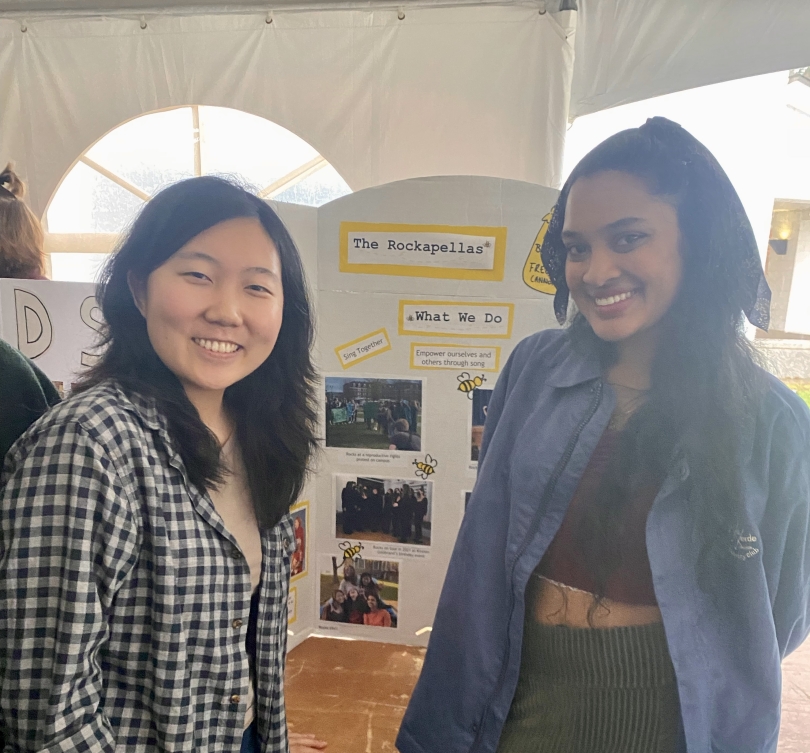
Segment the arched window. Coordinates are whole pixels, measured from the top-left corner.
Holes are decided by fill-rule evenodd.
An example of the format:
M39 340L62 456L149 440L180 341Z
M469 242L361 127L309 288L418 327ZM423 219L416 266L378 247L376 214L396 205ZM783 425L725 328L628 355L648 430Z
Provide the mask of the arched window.
M116 127L87 150L65 176L46 210L45 223L53 280L92 281L101 263L144 203L163 186L184 178L208 174L231 176L267 199L316 206L352 192L334 168L311 146L288 130L263 118L233 109L203 106L188 106L147 114Z

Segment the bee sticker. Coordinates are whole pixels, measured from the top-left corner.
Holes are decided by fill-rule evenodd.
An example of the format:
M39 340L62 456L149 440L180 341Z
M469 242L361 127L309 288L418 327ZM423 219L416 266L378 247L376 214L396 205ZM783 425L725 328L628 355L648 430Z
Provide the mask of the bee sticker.
M343 552L343 561L351 561L358 558L361 552L364 547L359 542L353 545L350 541L344 541L338 544L338 548Z
M429 454L426 454L424 461L414 460L413 463L416 467L415 475L422 479L426 479L435 472L438 461Z
M543 216L541 227L531 248L523 269L523 280L525 284L534 290L551 295L555 294L556 290L543 264L540 252L552 215L552 211Z
M463 372L456 377L459 383L458 390L464 393L466 393L469 399L473 399L473 389L483 386L481 385L487 380L483 375L479 376L471 377L468 372Z

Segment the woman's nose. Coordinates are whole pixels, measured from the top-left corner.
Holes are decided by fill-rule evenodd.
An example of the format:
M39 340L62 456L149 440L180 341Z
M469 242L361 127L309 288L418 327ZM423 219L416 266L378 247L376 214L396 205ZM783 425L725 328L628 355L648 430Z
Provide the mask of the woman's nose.
M609 249L600 245L598 245L592 248L588 261L587 268L582 278L584 283L589 286L596 288L603 287L610 282L618 278L622 274L615 262L615 254Z

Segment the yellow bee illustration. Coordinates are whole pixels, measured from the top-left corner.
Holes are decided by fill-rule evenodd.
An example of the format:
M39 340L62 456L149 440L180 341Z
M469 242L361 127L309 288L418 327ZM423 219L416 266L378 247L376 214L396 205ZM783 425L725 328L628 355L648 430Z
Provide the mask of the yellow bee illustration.
M468 372L463 372L456 377L459 383L458 390L467 394L469 399L473 397L472 393L474 389L480 387L486 380L484 375L472 377Z
M343 551L343 560L352 560L358 557L363 548L362 544L358 543L353 545L349 541L346 541L339 543L338 548Z
M426 454L424 461L414 460L413 463L416 467L415 475L422 479L427 479L429 475L434 473L438 461L429 454Z

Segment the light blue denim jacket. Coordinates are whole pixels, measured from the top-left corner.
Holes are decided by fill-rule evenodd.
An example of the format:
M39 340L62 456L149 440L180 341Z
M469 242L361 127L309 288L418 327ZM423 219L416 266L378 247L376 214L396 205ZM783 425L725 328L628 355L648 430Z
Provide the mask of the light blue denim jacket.
M543 331L524 340L517 346L499 379L489 406L478 476L447 573L422 674L409 704L396 745L402 753L494 753L518 682L526 583L559 528L579 481L615 407L615 394L601 379L598 361L575 351L565 331ZM743 437L740 464L747 516L728 536L725 583L731 596L722 606L698 586L696 571L701 545L685 461L676 459L653 504L647 523L646 536L655 590L678 683L682 721L680 749L693 753L763 753L776 750L780 719L781 659L801 644L810 629L810 412L800 398L771 376L770 387L749 434Z

